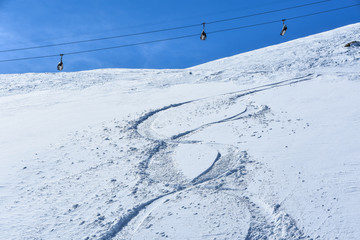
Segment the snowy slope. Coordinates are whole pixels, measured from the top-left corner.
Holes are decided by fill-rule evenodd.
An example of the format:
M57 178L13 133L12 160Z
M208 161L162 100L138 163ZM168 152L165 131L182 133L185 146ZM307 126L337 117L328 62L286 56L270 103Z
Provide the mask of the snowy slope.
M360 194L360 107L360 47L344 48L345 43L360 39L360 23L331 31L181 70L149 70L107 69L73 73L0 75L0 239L277 239L357 239L360 234L358 226Z

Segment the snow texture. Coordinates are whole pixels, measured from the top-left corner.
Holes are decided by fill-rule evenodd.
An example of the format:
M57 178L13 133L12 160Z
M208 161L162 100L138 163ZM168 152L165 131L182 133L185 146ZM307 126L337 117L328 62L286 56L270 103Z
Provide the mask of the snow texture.
M359 235L360 169L360 55L358 46L343 47L347 43L360 39L360 23L327 32L181 70L160 70L108 69L69 73L57 73L0 75L0 235L2 239L240 239L248 240L271 239L295 240L300 239L357 239Z

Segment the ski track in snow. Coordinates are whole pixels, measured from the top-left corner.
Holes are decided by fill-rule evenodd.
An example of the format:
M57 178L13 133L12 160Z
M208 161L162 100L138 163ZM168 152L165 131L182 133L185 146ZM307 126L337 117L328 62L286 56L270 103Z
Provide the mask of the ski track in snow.
M359 84L359 47L343 48L344 44L357 38L360 24L354 24L340 29L223 59L186 69L168 70L107 69L74 73L0 75L0 92L2 111L4 157L17 162L12 176L1 186L0 207L6 211L0 218L0 231L5 239L115 239L243 239L247 240L356 239L359 231L355 223L360 213L356 207L360 192L358 187L359 157L358 142L360 115L357 105Z
M136 134L153 142L155 146L148 150L148 156L144 161L140 162L139 167L141 177L137 185L146 180L151 180L148 173L149 169L149 165L154 156L174 145L190 143L183 138L196 132L201 131L210 126L236 120L255 117L266 113L270 109L266 106L262 106L261 110L250 110L251 106L247 106L245 110L232 116L216 121L204 124L198 127L172 136L168 138L160 138L155 132L149 131L152 122L156 119L158 114L173 110L204 99L199 99L170 105L147 113L131 124L128 129ZM279 210L279 205L272 207L266 206L262 208L263 203L257 204L252 200L250 196L242 196L240 200L246 204L251 217L248 231L244 240L265 239L309 239L309 236L305 237L302 231L296 226L296 222L289 215L284 212ZM178 187L173 191L153 198L131 209L122 217L106 232L102 234L100 239L105 240L113 239L139 215L145 213L146 208L149 208L155 202L160 201L156 207L159 208L164 201L172 196L184 191L189 190L199 185L204 185L209 182L226 177L238 172L245 171L246 165L250 163L246 151L242 154L241 165L235 168L216 170L217 163L223 161L223 157L222 153L218 151L217 155L212 164L208 168L186 184ZM315 79L317 76L310 74L305 76L265 85L251 89L226 94L229 101L235 101L245 96L268 90L273 88L285 86ZM146 133L141 133L139 129L141 125L146 125ZM227 145L234 152L238 151L236 147ZM142 216L143 220L147 218L151 212L146 215ZM134 229L136 233L142 223ZM216 142L210 143L204 143L214 146ZM199 142L191 142L194 144L199 144ZM217 191L222 191L220 187ZM229 160L234 162L234 159Z

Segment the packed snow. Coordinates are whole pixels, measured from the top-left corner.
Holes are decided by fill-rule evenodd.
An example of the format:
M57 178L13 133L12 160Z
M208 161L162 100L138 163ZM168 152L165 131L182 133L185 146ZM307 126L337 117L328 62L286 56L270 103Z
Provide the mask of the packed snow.
M334 30L185 69L165 70L108 69L68 73L18 74L0 75L0 239L242 239L246 240L263 239L359 239L360 199L360 46L343 47L348 43L360 39L360 23Z

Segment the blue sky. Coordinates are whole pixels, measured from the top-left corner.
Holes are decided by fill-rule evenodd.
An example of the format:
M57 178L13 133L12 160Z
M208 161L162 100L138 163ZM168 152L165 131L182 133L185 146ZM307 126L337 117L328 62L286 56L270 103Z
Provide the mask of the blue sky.
M95 49L193 34L200 34L195 37L164 42L117 49L64 56L64 71L77 71L104 68L185 68L221 58L310 35L354 23L360 22L360 6L329 13L287 21L288 30L284 38L279 35L282 26L281 19L294 17L302 15L355 4L360 4L360 0L333 0L323 3L306 7L216 24L206 25L207 32L277 20L276 23L255 27L208 35L207 41L200 41L201 23L247 15L321 1L322 0L266 0L250 1L228 0L218 1L206 0L184 0L180 1L160 0L149 1L141 0L126 1L114 0L63 0L59 1L49 0L0 0L0 51L5 50L89 39L127 34L195 24L200 26L180 30L79 44L12 52L0 52L0 60L49 55ZM48 58L0 63L0 73L51 72L56 72L56 66L61 57Z

